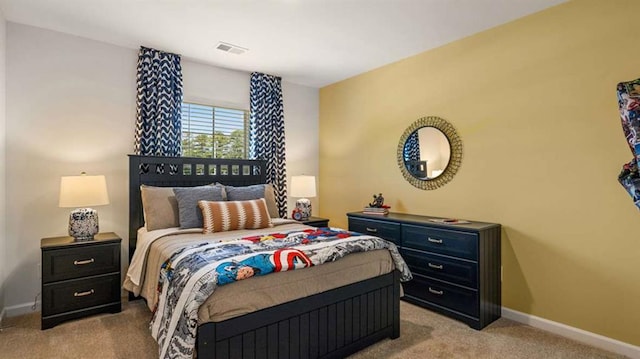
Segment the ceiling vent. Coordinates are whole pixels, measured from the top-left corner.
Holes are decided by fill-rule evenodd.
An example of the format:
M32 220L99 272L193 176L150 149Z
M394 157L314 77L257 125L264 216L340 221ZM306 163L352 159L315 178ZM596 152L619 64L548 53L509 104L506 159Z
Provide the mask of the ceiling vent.
M235 54L241 54L245 53L249 49L228 43L223 42L219 42L216 47L216 49L227 52Z

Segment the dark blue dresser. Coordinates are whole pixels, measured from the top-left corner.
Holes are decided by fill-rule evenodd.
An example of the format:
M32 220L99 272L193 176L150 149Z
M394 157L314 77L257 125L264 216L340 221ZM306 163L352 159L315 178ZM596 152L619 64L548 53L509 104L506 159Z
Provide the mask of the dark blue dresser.
M501 316L501 224L472 221L458 224L437 223L433 221L442 218L406 214L390 213L386 216L366 214L354 212L347 214L349 222L349 230L377 236L393 242L398 246L414 277L411 281L402 284L404 289L404 300L424 307L464 322L474 329L482 329Z

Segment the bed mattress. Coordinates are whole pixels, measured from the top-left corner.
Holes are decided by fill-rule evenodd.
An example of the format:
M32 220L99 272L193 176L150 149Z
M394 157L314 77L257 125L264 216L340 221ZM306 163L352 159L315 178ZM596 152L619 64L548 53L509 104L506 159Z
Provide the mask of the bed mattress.
M210 322L219 322L269 307L336 288L391 272L395 267L388 250L375 250L370 252L354 253L336 261L299 270L273 273L265 276L254 277L219 287L201 306L198 313L199 324ZM188 233L179 233L166 235L154 240L148 247L139 281L128 276L125 280L124 288L146 299L148 307L153 310L158 300L158 282L161 266L174 252L182 247L192 245L204 240L212 240L211 235L207 236L192 231ZM248 236L308 229L313 228L297 223L286 223L275 227L259 230L244 230L214 234L216 240L227 241Z

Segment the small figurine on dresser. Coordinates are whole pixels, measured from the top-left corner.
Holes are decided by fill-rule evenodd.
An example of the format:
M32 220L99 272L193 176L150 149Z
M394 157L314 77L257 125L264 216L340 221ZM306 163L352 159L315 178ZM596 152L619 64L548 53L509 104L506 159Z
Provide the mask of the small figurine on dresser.
M373 197L373 202L369 203L367 207L364 208L363 213L369 214L388 215L390 206L384 205L384 198L380 192L378 195L374 194Z

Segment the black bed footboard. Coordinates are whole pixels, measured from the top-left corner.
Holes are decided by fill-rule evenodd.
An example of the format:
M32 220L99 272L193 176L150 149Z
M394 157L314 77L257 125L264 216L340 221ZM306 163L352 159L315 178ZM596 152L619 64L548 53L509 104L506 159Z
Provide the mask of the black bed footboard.
M399 305L400 291L399 272L394 272L307 297L220 322L201 325L198 330L197 348L198 358L217 359L256 358L302 359L307 358L342 358L385 338L399 338Z

